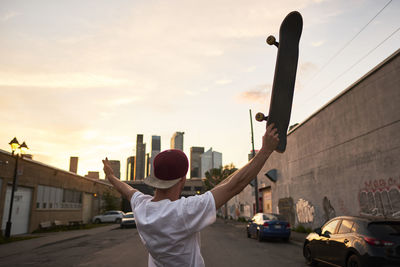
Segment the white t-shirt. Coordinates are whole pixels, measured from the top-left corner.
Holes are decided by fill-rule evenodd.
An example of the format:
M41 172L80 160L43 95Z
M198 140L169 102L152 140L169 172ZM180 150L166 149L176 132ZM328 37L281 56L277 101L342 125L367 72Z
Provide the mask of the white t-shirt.
M153 197L139 192L135 192L131 199L131 205L135 218L138 231L141 238L149 253L149 259L148 266L151 267L187 266L198 267L204 266L204 261L200 252L200 231L207 226L215 222L216 218L216 211L214 198L211 192L207 191L205 194L188 197L183 197L175 201L171 201L167 199L155 202L151 201Z

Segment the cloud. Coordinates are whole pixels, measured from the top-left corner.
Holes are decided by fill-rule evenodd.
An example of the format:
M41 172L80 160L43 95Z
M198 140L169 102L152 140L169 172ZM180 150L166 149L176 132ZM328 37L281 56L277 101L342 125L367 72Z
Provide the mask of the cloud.
M258 68L255 66L251 66L249 67L245 69L244 68L244 72L249 73L253 72Z
M318 66L315 64L311 62L304 62L299 65L297 73L297 77L296 80L299 81L303 81L310 78L318 69Z
M40 73L14 73L0 72L0 86L27 87L25 86L34 87L67 88L78 88L109 87L132 85L133 81L100 74L90 73L52 73L48 74Z
M305 86L312 76L314 74L315 74L318 69L318 66L315 64L311 62L304 62L299 65L298 68L296 80L295 89L297 91L302 90L304 86Z
M0 21L6 22L7 21L21 14L21 13L16 12L12 11L9 11L7 12L3 15L0 16Z
M215 84L220 85L224 85L232 83L232 80L226 79L221 79L223 80L219 80L215 82Z
M314 47L318 47L321 46L326 42L323 40L319 41L313 42L310 44Z
M240 93L237 98L242 101L254 103L254 102L261 103L265 103L269 99L271 94L272 86L271 84L264 84L266 85L261 85L257 86L250 90Z

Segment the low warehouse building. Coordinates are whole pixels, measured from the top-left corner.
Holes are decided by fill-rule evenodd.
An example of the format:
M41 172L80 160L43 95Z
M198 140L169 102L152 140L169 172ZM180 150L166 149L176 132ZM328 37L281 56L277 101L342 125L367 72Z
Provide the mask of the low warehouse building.
M11 235L29 233L39 228L40 225L59 224L88 223L94 215L99 214L107 205L103 200L106 195L108 199L115 199L115 206L121 206L121 197L119 193L115 191L109 183L103 180L99 180L83 177L74 173L52 167L28 158L18 159L17 182L17 189L14 196L12 215L12 221ZM8 219L11 195L16 159L11 153L0 150L0 211L1 229L4 233Z

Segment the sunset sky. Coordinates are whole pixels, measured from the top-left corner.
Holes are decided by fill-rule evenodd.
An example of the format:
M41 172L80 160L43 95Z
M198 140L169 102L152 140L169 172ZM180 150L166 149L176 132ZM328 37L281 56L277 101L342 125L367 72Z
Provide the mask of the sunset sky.
M266 112L273 78L277 50L264 42L269 34L277 35L281 21L292 10L301 12L304 22L291 124L300 123L395 51L400 48L400 1L378 0L285 0L275 1L193 0L101 1L34 1L2 0L0 6L0 149L10 151L8 143L15 136L20 142L26 141L35 160L63 169L68 169L70 156L79 156L78 174L84 175L89 171L102 171L101 158L121 160L123 180L125 176L126 158L134 154L136 134L143 134L149 152L151 135L160 135L162 149L169 148L171 135L176 131L184 131L184 149L188 156L191 146L202 146L223 153L223 164L234 163L238 168L247 162L247 155L251 149L249 110ZM254 122L256 150L260 145L265 124Z

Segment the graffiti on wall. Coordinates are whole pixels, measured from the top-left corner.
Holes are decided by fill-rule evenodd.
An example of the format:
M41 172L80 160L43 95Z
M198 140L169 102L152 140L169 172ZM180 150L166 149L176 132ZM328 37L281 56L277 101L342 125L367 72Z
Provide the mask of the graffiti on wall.
M325 220L327 221L332 218L336 217L336 213L335 210L331 204L329 199L325 196L323 199L322 204L323 204L323 208L325 216Z
M313 222L314 218L314 214L315 210L313 205L307 201L303 199L299 199L296 204L296 209L298 220L301 223L309 223Z
M363 186L359 193L360 215L366 215L383 216L400 217L400 177L395 178L391 178L385 179L377 179L366 181Z

